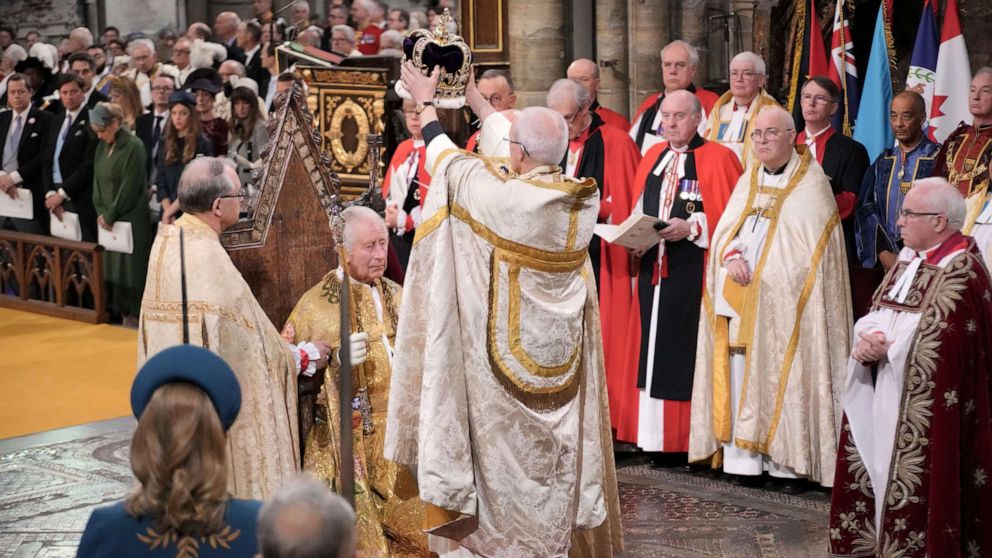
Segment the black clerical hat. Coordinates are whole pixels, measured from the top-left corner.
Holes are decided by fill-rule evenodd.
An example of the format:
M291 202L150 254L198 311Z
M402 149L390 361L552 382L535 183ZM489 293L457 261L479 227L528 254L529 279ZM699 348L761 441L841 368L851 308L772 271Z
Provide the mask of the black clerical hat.
M232 370L222 358L204 348L188 345L179 345L160 352L147 361L139 371L133 383L131 393L131 403L134 415L139 419L155 391L164 384L175 382L187 382L200 388L208 395L218 414L225 431L229 429L237 417L241 404L241 394L240 385Z

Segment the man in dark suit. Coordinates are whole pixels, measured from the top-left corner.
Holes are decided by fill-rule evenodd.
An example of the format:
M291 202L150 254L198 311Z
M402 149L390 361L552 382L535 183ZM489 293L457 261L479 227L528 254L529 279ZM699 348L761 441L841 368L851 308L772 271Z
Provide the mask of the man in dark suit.
M241 24L237 38L238 46L245 51L245 65L247 77L253 79L258 86L260 95L267 90L270 72L262 66L261 43L262 29L258 24L252 21L248 21Z
M93 57L86 53L75 53L69 57L70 71L75 74L81 77L84 83L84 104L88 110L95 107L97 103L107 101L108 97L94 88L97 69L97 65Z
M59 89L62 110L52 121L46 155L53 165L43 172L46 209L60 222L67 210L78 215L83 241L97 242L97 216L93 204L93 162L98 140L89 125L89 108L84 104L85 94L85 81L78 74L70 73L60 77Z
M163 136L166 124L169 117L169 98L175 90L175 82L167 76L160 76L152 81L152 104L148 107L148 111L136 119L135 130L136 135L142 140L146 150L146 168L149 184L153 183L153 174L155 167L154 161L158 146Z
M32 219L0 217L0 227L38 234L48 234L48 213L44 205L44 172L51 167L51 161L46 155L46 148L52 115L31 105L32 90L23 74L15 73L8 80L7 92L10 109L0 114L0 188L3 194L13 198L17 196L16 188L24 188L30 190L33 197L34 214Z
M865 146L833 129L831 123L841 101L841 91L830 79L817 75L806 81L801 91L800 100L805 129L797 135L797 144L807 145L829 179L838 207L844 232L848 258L852 295L856 309L865 296L870 297L874 288L866 285L878 285L876 280L863 277L864 271L857 260L853 215L862 181L870 163Z
M85 52L72 53L67 62L69 69L68 73L78 75L83 81L84 106L88 109L92 109L97 103L107 101L108 97L95 88L95 80L97 73L97 64L94 58ZM64 113L63 104L60 99L52 101L45 109L55 115ZM62 83L60 75L59 88Z
M237 36L239 27L241 23L240 17L235 12L225 11L217 15L213 27L214 37L217 42L225 46L227 50L227 59L245 63L245 52L238 44Z

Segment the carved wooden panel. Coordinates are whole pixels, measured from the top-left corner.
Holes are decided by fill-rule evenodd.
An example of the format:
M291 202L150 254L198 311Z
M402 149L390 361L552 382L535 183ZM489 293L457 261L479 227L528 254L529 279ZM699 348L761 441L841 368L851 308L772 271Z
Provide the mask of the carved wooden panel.
M307 105L317 116L316 123L321 142L321 150L328 155L331 170L336 173L341 183L341 194L348 197L359 195L366 189L371 168L366 137L369 133L383 134L385 127L385 100L389 84L386 70L373 68L313 68L302 68L302 75L309 84ZM380 161L386 157L384 150L380 149Z
M508 67L510 58L509 54L507 20L507 0L464 0L460 26L461 33L466 42L473 52L474 63L484 66Z
M0 230L0 306L93 323L102 323L108 321L102 275L102 257L103 247L93 243L77 242L51 237Z
M270 142L262 156L265 162L253 177L253 183L259 186L250 190L241 221L224 232L220 239L273 324L281 328L299 297L338 264L329 223L332 205L339 194L339 183L336 176L328 170L329 161L318 148L311 115L305 110L302 91L296 88L270 121Z

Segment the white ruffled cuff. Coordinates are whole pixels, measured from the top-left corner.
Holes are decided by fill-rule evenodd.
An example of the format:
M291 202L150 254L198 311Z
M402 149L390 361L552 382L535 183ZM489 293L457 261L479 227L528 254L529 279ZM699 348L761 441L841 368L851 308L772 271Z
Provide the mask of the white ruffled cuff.
M293 352L297 370L301 374L308 377L312 377L316 371L316 362L320 359L320 355L319 351L315 345L307 340L294 346L299 350ZM305 370L301 370L301 362L302 358L301 353L305 352L310 360Z

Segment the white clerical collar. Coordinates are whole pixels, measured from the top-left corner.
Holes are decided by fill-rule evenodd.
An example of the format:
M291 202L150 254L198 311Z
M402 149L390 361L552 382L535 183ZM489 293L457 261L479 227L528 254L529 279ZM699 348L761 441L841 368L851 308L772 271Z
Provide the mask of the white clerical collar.
M905 269L903 273L896 281L885 297L900 304L904 303L908 295L914 279L924 259L914 252L914 256Z
M688 143L680 147L677 147L671 144L669 144L670 148L674 151L678 152L679 153L684 153L689 150L689 146Z
M418 149L425 146L425 142L422 137L419 139L414 138L413 141L413 146Z
M788 161L779 168L775 169L770 169L762 164L762 169L764 173L769 176L779 176L784 174L786 169L788 166Z

